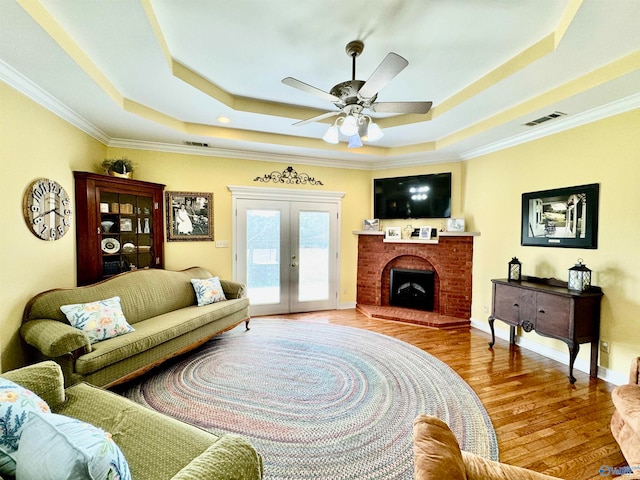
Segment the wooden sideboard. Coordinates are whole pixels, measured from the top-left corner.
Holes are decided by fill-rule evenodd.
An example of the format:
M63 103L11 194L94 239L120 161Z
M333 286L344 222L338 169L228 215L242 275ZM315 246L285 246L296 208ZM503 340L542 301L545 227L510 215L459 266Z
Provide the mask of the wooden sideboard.
M516 327L520 327L526 332L534 331L540 335L561 340L567 344L569 351L569 380L573 384L576 380L573 374L573 366L581 344L591 342L591 356L590 373L591 377L597 377L600 322L600 304L603 293L599 287L591 286L589 290L584 292L575 292L567 288L567 283L554 279L544 279L525 275L521 281L509 281L505 279L492 279L492 312L488 319L492 335L491 348L495 342L494 320L498 319L510 325L510 343L515 345Z

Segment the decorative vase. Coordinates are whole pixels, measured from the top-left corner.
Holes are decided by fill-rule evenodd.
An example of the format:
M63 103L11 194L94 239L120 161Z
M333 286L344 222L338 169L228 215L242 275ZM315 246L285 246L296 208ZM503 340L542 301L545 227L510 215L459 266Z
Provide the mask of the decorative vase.
M111 170L110 171L109 169L108 174L115 177L124 178L131 178L132 176L132 172L119 173Z
M146 234L150 233L150 227L149 218L145 218L144 221L144 233Z

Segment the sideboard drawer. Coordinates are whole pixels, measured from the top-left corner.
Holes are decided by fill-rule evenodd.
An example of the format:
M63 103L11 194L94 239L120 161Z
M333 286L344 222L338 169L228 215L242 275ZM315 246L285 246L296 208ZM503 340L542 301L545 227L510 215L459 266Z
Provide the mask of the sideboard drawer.
M536 332L554 337L558 337L562 339L571 338L572 320L571 322L572 299L564 297L542 293L537 293L536 298L536 309L537 307L535 328Z

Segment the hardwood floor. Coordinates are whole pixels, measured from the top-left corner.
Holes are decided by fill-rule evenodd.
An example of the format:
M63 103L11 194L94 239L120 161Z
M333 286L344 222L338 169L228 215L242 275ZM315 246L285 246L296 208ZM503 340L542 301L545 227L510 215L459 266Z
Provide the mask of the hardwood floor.
M507 341L497 339L493 350L488 347L490 335L473 328L439 330L422 326L369 318L353 309L299 314L280 315L276 317L357 327L394 337L412 344L433 355L451 366L473 389L481 400L490 416L497 434L501 462L523 467L568 480L602 479L601 466L622 466L626 464L618 446L611 434L609 424L614 408L609 394L614 386L599 379L591 379L587 373L574 371L577 381L573 386L568 382L568 366L517 346L511 348ZM268 317L253 317L254 322Z

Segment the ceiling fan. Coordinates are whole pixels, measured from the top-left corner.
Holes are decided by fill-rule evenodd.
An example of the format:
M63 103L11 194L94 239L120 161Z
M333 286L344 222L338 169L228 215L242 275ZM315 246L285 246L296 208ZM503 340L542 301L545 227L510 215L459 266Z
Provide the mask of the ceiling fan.
M338 144L338 130L349 138L349 147L357 147L362 146L362 139L372 141L381 138L383 134L381 129L374 123L370 115L362 114L363 110L367 109L373 112L386 113L399 113L426 114L432 106L432 102L376 102L378 93L408 65L408 61L402 57L392 52L388 53L366 82L356 79L356 59L362 52L365 46L362 41L356 40L348 43L345 48L347 55L352 58L352 79L335 85L329 93L291 77L283 78L282 83L333 103L339 110L325 113L294 123L298 126L336 116L340 116L329 129L323 138L326 142Z

